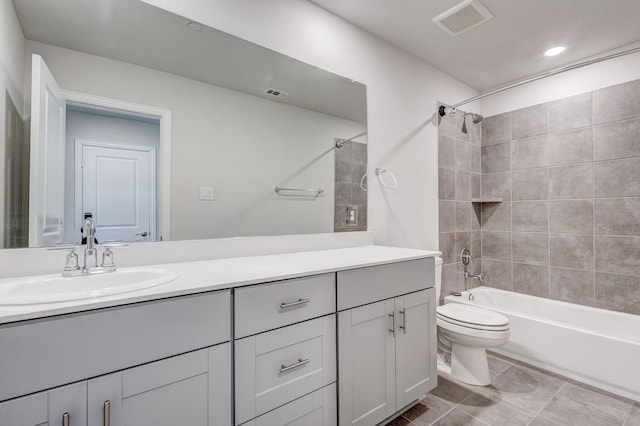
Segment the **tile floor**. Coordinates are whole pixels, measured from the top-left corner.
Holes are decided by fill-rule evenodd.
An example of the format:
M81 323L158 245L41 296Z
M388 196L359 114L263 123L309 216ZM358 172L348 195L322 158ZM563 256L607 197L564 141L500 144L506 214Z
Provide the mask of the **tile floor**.
M635 402L514 360L496 355L489 355L489 364L493 383L487 387L478 387L466 385L444 376L439 376L439 385L428 394L426 399L386 426L469 425L513 426L520 425L543 426L565 425L574 426L585 426L589 425L606 426L613 425L640 426L640 402Z

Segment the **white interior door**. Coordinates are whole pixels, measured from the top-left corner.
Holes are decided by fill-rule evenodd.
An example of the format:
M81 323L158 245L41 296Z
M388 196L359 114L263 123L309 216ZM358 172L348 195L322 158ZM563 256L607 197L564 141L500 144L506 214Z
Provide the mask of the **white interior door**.
M59 87L42 58L34 53L32 60L31 138L29 208L29 247L49 246L61 242L64 234L64 176L65 158L64 154L65 138L66 102Z
M86 213L92 214L96 228L96 237L100 243L113 240L132 241L156 241L155 176L155 149L148 147L106 145L80 141L76 141L76 161L81 163L76 169L81 175L80 179L76 179L76 197L77 202L76 221L79 230Z

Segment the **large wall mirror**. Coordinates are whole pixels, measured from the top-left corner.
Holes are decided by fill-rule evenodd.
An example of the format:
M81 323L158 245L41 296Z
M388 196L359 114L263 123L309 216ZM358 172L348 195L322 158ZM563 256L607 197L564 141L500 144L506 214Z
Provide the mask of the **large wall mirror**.
M0 5L0 89L4 92L0 98L3 171L0 181L0 248L47 246L65 242L80 243L82 222L89 215L96 222L98 242L110 240L143 241L174 240L366 230L366 88L362 84L293 59L137 0L14 0Z

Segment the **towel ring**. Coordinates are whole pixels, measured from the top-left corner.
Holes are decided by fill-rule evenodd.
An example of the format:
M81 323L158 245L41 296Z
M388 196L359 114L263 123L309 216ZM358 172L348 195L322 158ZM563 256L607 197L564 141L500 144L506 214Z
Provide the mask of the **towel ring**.
M393 189L397 188L397 180L394 174L390 171L386 169L382 168L376 168L375 173L380 181L384 187L389 189ZM393 183L389 183L385 180L383 176L384 174L388 174L391 178Z

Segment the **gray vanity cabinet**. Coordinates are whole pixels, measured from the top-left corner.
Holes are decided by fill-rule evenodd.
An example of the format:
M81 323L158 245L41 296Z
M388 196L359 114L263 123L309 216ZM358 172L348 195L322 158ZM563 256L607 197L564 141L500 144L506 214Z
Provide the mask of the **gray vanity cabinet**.
M339 425L376 425L419 399L436 385L437 378L435 353L436 341L434 271L433 259L419 260L352 270L338 273L338 306L342 308L338 315Z
M109 426L136 425L171 426L175 425L194 426L230 425L232 414L231 388L232 372L230 334L230 292L226 290L161 300L0 326L0 345L2 352L0 359L0 397L6 401L0 404L0 425L104 426L104 410L109 414ZM22 398L35 390L46 390Z

